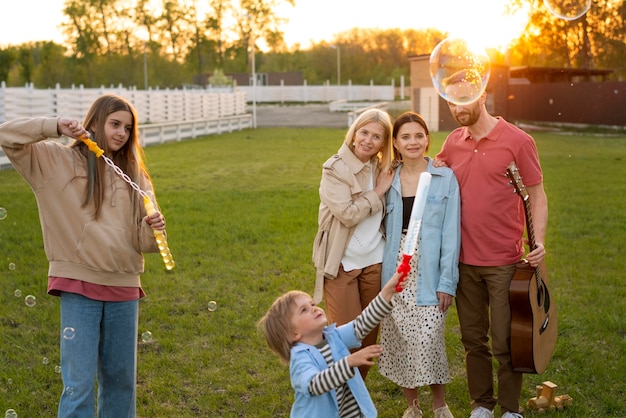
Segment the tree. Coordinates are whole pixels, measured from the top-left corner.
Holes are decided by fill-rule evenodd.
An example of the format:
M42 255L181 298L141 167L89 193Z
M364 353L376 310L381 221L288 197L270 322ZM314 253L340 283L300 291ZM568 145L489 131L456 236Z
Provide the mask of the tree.
M11 68L16 58L16 52L15 47L9 47L5 49L0 49L0 82L7 82Z
M523 35L511 49L513 64L521 65L574 68L625 68L622 64L626 50L624 21L626 16L626 8L623 0L594 0L590 9L580 18L570 21L556 17L545 7L542 0L512 0L512 5L530 2L532 11L529 26Z
M64 59L64 54L66 50L63 46L50 42L37 43L39 51L39 61L35 68L33 79L35 86L42 88L53 88L57 83L62 84L71 84L71 72L66 70L67 60Z

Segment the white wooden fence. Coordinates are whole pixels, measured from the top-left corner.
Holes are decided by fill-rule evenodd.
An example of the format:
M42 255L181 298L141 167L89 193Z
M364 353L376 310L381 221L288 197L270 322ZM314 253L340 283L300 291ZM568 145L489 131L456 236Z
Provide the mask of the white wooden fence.
M270 102L276 103L295 102L301 103L314 102L330 102L339 100L356 101L394 101L395 89L394 84L386 85L375 85L371 82L370 85L354 85L350 84L337 86L328 84L320 85L308 85L305 80L304 85L299 85L255 86L236 86L237 91L245 92L249 103L255 99L257 103Z
M111 93L124 97L134 105L138 113L139 123L153 123L174 122L204 119L209 120L246 113L246 97L243 91L214 92L209 90L195 89L136 90L123 87L78 88L62 89L58 87L54 89L36 89L31 85L19 88L7 87L3 82L0 86L0 122L21 117L52 116L58 115L82 120L91 103L102 94Z
M79 88L65 89L36 89L31 85L20 88L7 88L3 82L0 86L0 123L21 117L60 116L82 120L91 103L102 94L111 93L124 97L135 106L139 120L140 139L144 145L174 141L200 136L234 131L252 127L252 115L248 113L245 92L237 91L216 92L198 89L166 90L152 90L142 91L120 87L92 89ZM0 149L0 169L10 167L11 163Z

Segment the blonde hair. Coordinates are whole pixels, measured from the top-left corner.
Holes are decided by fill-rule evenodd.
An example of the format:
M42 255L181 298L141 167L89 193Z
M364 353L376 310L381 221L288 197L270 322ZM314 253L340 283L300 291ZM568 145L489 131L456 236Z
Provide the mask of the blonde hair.
M295 290L286 293L276 299L263 317L258 321L258 326L263 333L269 347L279 358L283 363L288 364L290 360L290 351L294 344L293 337L294 333L292 323L293 309L296 303L296 299L300 297L310 297L307 293Z
M380 168L384 170L387 170L391 168L394 157L394 150L392 136L392 126L391 119L388 113L376 108L363 111L352 124L348 130L345 137L344 143L350 147L354 141L355 136L357 131L366 125L373 122L377 123L384 129L385 141L382 148L374 158L376 158Z

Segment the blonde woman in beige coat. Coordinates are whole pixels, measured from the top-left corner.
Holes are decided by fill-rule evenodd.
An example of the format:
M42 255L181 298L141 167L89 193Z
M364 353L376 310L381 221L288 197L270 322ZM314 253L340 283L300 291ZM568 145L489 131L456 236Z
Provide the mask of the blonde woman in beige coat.
M329 323L345 324L355 319L380 291L381 267L384 245L384 237L381 225L384 212L384 197L393 180L392 162L394 157L391 134L392 124L388 113L379 109L370 109L360 114L348 130L344 142L338 152L324 163L319 191L320 201L318 220L319 229L314 242L313 259L317 271L314 300L317 304L324 297ZM378 332L378 326L362 340L362 348L376 343ZM360 370L362 377L366 377L370 366L361 366Z

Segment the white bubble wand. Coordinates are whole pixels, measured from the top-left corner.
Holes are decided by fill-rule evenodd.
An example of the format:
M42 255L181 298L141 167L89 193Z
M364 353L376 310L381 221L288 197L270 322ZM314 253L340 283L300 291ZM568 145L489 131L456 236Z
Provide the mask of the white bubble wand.
M401 292L403 288L399 285L406 277L410 271L410 262L417 248L418 238L421 227L423 213L424 211L431 180L431 174L423 171L420 175L413 205L411 213L403 251L402 262L398 267L397 272L402 274L396 287L396 292Z

